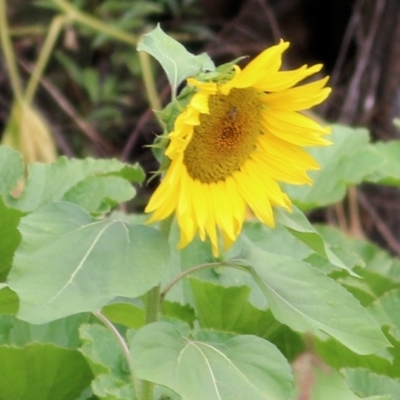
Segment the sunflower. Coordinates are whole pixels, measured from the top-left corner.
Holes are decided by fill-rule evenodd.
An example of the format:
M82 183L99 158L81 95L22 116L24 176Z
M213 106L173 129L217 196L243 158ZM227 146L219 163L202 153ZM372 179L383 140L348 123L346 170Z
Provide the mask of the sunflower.
M282 40L278 45L265 49L242 70L234 64L228 79L198 80L191 78L186 81L194 90L194 95L175 120L173 131L168 134L169 144L165 154L171 161L163 179L148 203L145 212L152 212L149 222L162 220L175 213L181 234L179 245L180 249L191 242L198 232L201 240L210 239L214 256L219 255L219 237L221 237L225 248L229 247L239 236L248 206L258 219L270 227L274 226L273 207L291 208L291 201L281 189L278 182L300 185L313 183L306 171L319 169L318 163L301 147L314 146L324 146L331 143L322 137L331 131L299 112L320 103L327 98L331 88L325 87L328 77L295 87L297 83L321 70L322 65L305 66L289 71L279 71L282 63L282 54L290 45Z

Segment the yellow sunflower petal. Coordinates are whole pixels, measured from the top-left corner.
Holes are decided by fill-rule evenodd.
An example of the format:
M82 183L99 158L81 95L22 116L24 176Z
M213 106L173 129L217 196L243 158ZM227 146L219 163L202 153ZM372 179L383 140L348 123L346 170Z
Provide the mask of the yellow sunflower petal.
M191 100L190 105L199 112L203 114L207 114L209 113L209 109L208 105L209 95L205 93L201 92L199 92L194 95Z
M226 197L225 201L228 201L232 203L233 214L232 215L234 222L234 234L236 238L240 232L245 218L246 208L246 203L243 198L240 194L237 187L235 181L232 176L226 177L225 185L226 193Z
M204 241L206 237L206 231L205 229L209 213L208 200L205 196L204 190L203 186L200 181L194 179L193 186L193 190L192 195L194 211L195 216L199 231L200 238Z
M300 121L305 124L307 117L301 116L294 112L290 113L277 110L266 109L262 114L263 124L263 132L266 134L273 134L281 139L299 146L324 146L332 144L327 140L323 139L321 136L322 127L318 126L319 130L312 130L313 124L310 122L310 129L300 125L297 121ZM329 130L325 130L325 134L330 131ZM297 117L304 117L304 120ZM307 119L311 122L313 120Z
M233 213L231 202L227 201L225 182L221 181L220 182L214 183L210 185L211 189L211 197L213 204L213 208L215 212L216 223L225 234L233 240L235 240L235 234L234 221L232 217Z
M322 65L318 64L308 68L306 65L303 66L296 70L289 71L285 71L269 72L265 74L256 82L255 81L254 87L263 91L268 92L274 92L286 90L292 87L306 78L318 72L322 69Z
M307 153L299 147L290 143L286 142L275 136L271 135L262 135L259 139L258 143L267 157L269 157L282 165L282 168L286 168L286 166L290 166L292 168L298 168L304 170L318 170L320 165Z
M262 189L265 197L272 205L279 206L286 208L286 202L282 191L277 182L268 175L268 171L264 170L260 164L255 163L253 159L249 159L243 166L242 168L248 176L252 176L253 184Z
M205 229L207 236L209 237L212 244L213 250L218 249L218 240L216 228L215 211L212 207L212 204L210 200L211 192L210 185L201 185L203 186L204 194L207 199L208 213L208 217L206 222Z
M180 190L178 203L176 209L176 214L177 218L181 231L181 239L178 247L183 247L192 241L196 233L197 229L195 222L193 207L193 203L191 197L193 190L193 182L188 175L183 175L181 181L181 190Z
M328 80L328 76L317 81L297 87L289 89L279 92L269 93L262 97L262 101L268 106L271 105L273 108L290 111L298 111L310 108L320 103L325 100L331 91L329 87L324 87Z
M265 50L252 60L247 65L244 69L236 73L236 74L232 80L221 86L220 90L222 94L228 94L232 88L246 88L251 87L263 76L268 73L277 71L280 67L282 62L281 58L283 53L289 46L288 42L281 41L278 45L273 46Z
M263 186L258 185L259 181L256 177L247 175L246 173L241 172L239 173L235 173L233 177L241 195L255 215L259 219L267 225L271 227L275 224L271 205L266 196L265 189Z
M282 165L281 159L277 159L272 157L269 157L262 152L255 152L253 156L252 156L256 164L260 166L263 170L263 172L269 176L269 178L282 182L296 185L305 184L312 184L312 179L308 175L305 169L299 168L295 166L291 165Z
M188 84L192 85L201 90L201 92L209 95L211 94L215 94L217 90L217 86L215 83L211 82L201 82L193 78L188 78L187 80Z
M268 108L264 110L263 115L266 119L275 120L279 123L282 124L282 128L289 130L294 129L303 135L306 135L310 133L321 136L322 135L327 135L331 133L331 127L323 127L315 121L309 117L300 113L292 111L282 110Z

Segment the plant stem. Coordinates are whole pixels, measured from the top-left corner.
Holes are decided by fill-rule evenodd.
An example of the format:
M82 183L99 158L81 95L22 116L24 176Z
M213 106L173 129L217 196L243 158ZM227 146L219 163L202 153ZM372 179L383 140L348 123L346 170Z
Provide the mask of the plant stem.
M11 42L9 29L7 17L6 0L0 0L0 29L1 43L10 78L12 90L14 95L17 99L22 101L23 97L23 91L21 82L17 67L15 56L13 49L12 42Z
M147 294L146 315L146 324L149 324L158 320L158 318L160 307L160 285L157 285L157 286L150 290Z
M167 284L163 291L160 294L160 298L162 302L171 288L178 282L182 279L191 274L200 270L214 268L220 266L226 266L231 265L224 262L213 262L211 263L201 264L183 271Z
M160 285L158 285L152 289L147 293L146 312L146 325L153 322L157 322L160 308ZM142 381L141 388L141 395L140 400L153 400L154 394L154 383L149 381Z
M140 382L135 376L131 367L130 356L130 352L126 342L122 336L113 324L103 315L99 312L92 313L107 327L116 338L122 350L125 359L129 369L134 388L135 399L139 399L139 394Z
M160 293L160 286L159 284L147 293L146 312L146 324L149 324L158 320L160 309L161 300ZM147 381L142 381L141 394L140 400L153 400L154 394L154 383ZM160 231L164 233L168 238L172 222L172 217L170 217L160 222L159 227Z
M138 36L134 35L124 32L109 25L79 10L74 7L68 2L64 0L53 0L53 3L57 5L72 21L76 21L81 23L86 26L126 43L132 45L136 47L138 40Z
M151 108L155 111L160 111L162 108L162 106L155 83L154 79L154 75L152 71L150 58L148 53L143 51L138 52L143 77L143 81L145 85L146 92ZM162 127L164 126L156 114L157 120Z
M31 103L44 70L47 64L54 47L56 41L62 28L63 28L66 18L65 16L58 16L53 19L45 41L38 60L33 71L25 93L25 99L27 103Z

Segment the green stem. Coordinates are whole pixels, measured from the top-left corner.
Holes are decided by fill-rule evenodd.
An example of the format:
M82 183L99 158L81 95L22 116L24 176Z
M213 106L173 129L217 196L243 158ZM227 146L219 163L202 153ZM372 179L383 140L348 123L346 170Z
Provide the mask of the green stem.
M148 99L152 109L159 112L162 108L162 106L155 83L154 79L154 75L152 72L150 57L148 53L143 51L139 51L138 53L141 66L142 73L146 91Z
M147 293L146 308L146 324L149 324L158 320L159 313L160 309L160 285L158 285L152 289Z
M64 13L64 14L73 21L81 22L84 25L102 33L106 34L114 38L131 45L136 46L138 42L138 36L126 33L107 24L79 10L74 7L68 2L64 0L53 0L53 3L57 5Z
M152 323L157 321L158 319L160 307L160 285L158 285L152 289L147 293L146 312L146 324ZM141 388L141 395L140 400L153 400L154 394L154 383L149 381L142 381Z
M161 300L160 293L160 286L159 284L147 293L146 310L146 324L152 323L157 321L159 316ZM140 400L153 400L154 396L154 382L144 381L142 383ZM160 231L164 233L168 238L172 222L173 217L170 217L160 222L159 227Z
M113 324L103 315L99 312L92 313L110 330L117 340L121 348L129 370L134 387L135 399L139 399L139 395L140 381L136 377L133 372L131 365L130 356L130 352L126 342L122 336Z
M18 100L22 101L23 97L23 91L21 82L17 67L17 65L10 36L9 27L7 17L6 0L0 0L0 29L1 43L10 78L12 88L14 95Z
M211 262L213 263L208 263L199 265L188 269L184 271L183 271L179 274L165 286L164 290L160 293L160 298L162 302L169 291L170 291L172 287L182 279L191 274L200 270L213 268L221 266L227 266L232 264L228 264L225 262Z
M25 99L27 103L31 103L44 70L47 64L54 47L56 41L62 28L63 28L66 18L65 16L58 16L53 19L45 41L38 60L33 71L25 93Z

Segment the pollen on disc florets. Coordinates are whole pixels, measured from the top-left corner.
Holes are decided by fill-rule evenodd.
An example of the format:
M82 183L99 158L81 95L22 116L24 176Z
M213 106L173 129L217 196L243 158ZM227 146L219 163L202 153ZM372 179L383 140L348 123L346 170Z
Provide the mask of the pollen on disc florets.
M222 181L240 169L242 165L249 157L251 152L255 150L257 138L261 133L260 114L262 105L259 99L259 91L252 88L242 89L233 88L228 95L223 95L219 92L209 97L209 114L200 114L200 124L194 127L193 137L185 150L183 161L187 169L189 175L203 183L209 183Z

